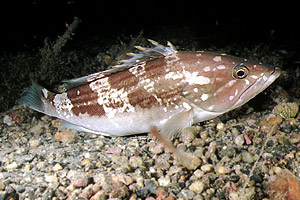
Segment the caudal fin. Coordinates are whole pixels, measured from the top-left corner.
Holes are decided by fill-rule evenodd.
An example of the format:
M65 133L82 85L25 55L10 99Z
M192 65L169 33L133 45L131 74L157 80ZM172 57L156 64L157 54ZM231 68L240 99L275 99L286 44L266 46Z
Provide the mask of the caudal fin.
M32 81L32 85L27 89L25 93L18 101L18 103L26 106L39 112L45 113L44 112L44 105L42 99L44 98L43 95L43 91L42 91L44 88L36 83L37 82Z

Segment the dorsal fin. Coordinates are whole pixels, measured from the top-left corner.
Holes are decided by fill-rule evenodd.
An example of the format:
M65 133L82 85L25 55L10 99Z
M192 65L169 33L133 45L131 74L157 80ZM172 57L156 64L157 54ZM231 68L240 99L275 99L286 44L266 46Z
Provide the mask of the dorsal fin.
M175 47L168 41L167 44L169 46L164 46L151 39L147 40L152 43L155 47L149 48L138 46L134 47L140 50L140 52L136 54L132 54L131 53L132 57L121 64L114 66L110 69L92 74L83 77L62 81L67 84L66 85L65 87L67 91L68 90L74 87L87 83L91 82L97 79L102 78L111 74L126 70L143 62L147 62L151 60L166 56L173 53L177 51Z

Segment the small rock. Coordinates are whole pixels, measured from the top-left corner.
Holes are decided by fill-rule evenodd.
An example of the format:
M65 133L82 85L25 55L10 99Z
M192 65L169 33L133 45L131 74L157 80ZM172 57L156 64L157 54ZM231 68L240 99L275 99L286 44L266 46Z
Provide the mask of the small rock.
M52 199L54 195L54 191L51 189L47 188L45 192L44 191L42 199L45 200L51 200Z
M168 186L170 184L171 180L170 181L170 176L166 176L164 177L160 177L158 180L159 185L162 186Z
M119 154L123 151L122 150L121 148L117 146L118 147L113 147L107 150L106 153L109 154Z
M182 140L184 144L190 144L195 138L195 134L196 136L197 130L196 131L195 127L187 127L183 130L182 135Z
M201 170L204 172L209 172L213 170L214 166L215 165L210 164L206 164L201 166Z
M273 117L268 120L267 122L269 125L273 125L277 124L277 125L281 123L283 121L282 117L278 116L277 117Z
M177 174L181 172L182 172L182 167L178 166L171 166L168 172L168 175L173 176L171 175Z
M195 171L194 171L193 175L198 179L200 179L202 176L203 178L204 172L198 169Z
M90 163L92 162L88 159L85 159L81 161L81 165L84 166L92 164Z
M30 140L29 141L29 145L31 148L35 148L41 145L42 144L40 140L36 139L32 139Z
M236 128L232 128L232 130L231 131L234 136L236 136L240 134L240 131Z
M244 142L244 138L243 134L240 134L236 136L234 140L235 144L239 146L242 146L243 145L245 141Z
M22 193L25 191L25 186L21 185L16 185L15 184L14 189L17 191L15 192Z
M201 181L197 181L193 182L189 187L189 191L190 190L195 193L198 194L202 193L204 189L204 183Z
M101 138L100 138L96 140L95 144L97 148L97 149L101 149L104 145L103 139Z
M130 157L129 161L129 165L133 168L135 169L139 167L144 166L144 163L141 157L133 156L134 157Z
M11 170L16 169L18 168L18 164L14 161L13 163L7 165L6 168L7 170Z
M222 157L228 156L226 157L232 158L236 155L236 151L235 148L234 148L230 145L224 145L220 151L218 153L219 157L224 158Z
M92 187L94 185L90 184L92 185L89 185L83 189L83 191L77 196L82 198L85 199L89 199L92 195L93 194Z
M148 197L144 200L155 200L155 198L153 197Z
M146 182L145 185L144 189L148 190L150 193L155 193L155 192L157 189L157 183L155 182L156 181L150 180Z
M225 129L223 128L225 127L224 123L221 122L217 124L216 128L219 130Z
M170 168L170 164L166 158L165 156L159 156L155 161L155 163L157 167L158 168L164 170L166 170Z
M163 144L160 143L156 145L152 148L153 153L156 154L160 154L164 152L164 148ZM150 151L152 150L150 149L149 149Z
M182 189L180 193L178 195L179 198L184 199L193 199L193 198L195 195L195 193L190 190L186 189Z
M247 163L253 163L254 161L253 155L250 153L246 151L243 151L242 154L242 160Z
M217 173L222 174L226 174L232 171L231 170L229 167L224 166L220 165L222 166L216 166L215 170L216 172Z
M123 184L120 182L115 182L113 185L113 190L110 192L109 197L111 198L115 198L124 199L129 196L129 191L127 187Z
M192 142L192 145L196 147L203 146L205 145L205 141L203 139L199 138L195 138Z
M45 181L50 183L54 182L58 182L58 179L56 174L52 175L54 174L45 174Z
M88 185L88 181L89 181L87 177L83 177L85 178L80 178L74 181L73 184L75 187L79 188L83 188L87 186Z
M183 152L180 154L176 155L176 158L178 162L179 163L188 169L193 170L194 170L201 165L202 162L195 154L191 153Z
M56 164L55 165L53 168L54 171L58 171L63 169L63 167L58 163Z
M9 126L13 125L13 121L11 116L7 115L5 115L3 119L3 123Z
M248 135L244 135L244 139L245 139L247 145L253 144L252 143L252 142L249 136Z
M160 186L160 189L159 187L155 193L157 196L156 200L165 200L167 198L168 194L168 192L164 191L162 186L161 188Z
M169 196L165 198L163 199L165 200L175 200L175 197L173 196Z
M76 132L70 131L65 131L63 132L57 132L55 135L55 139L60 142L68 144L66 143L73 143L77 140L78 136Z
M101 190L97 192L89 199L92 200L102 200L107 199L107 196L103 190Z
M0 182L0 191L3 191L5 188L6 187L4 183L2 182Z

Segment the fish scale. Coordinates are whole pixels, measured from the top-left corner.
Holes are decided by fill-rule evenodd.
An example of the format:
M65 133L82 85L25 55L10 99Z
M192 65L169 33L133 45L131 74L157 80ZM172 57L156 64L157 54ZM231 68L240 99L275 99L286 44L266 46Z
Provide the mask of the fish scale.
M77 130L112 136L121 136L149 132L152 127L157 127L164 135L171 136L181 133L182 129L194 123L210 119L236 108L244 104L268 87L280 74L280 69L253 61L248 61L244 59L212 52L198 51L177 51L173 45L169 42L164 46L152 40L148 40L155 46L151 48L136 46L141 51L136 54L128 54L133 57L110 69L87 76L66 81L67 87L66 91L59 94L53 93L33 82L19 102L35 110L64 120L66 126Z

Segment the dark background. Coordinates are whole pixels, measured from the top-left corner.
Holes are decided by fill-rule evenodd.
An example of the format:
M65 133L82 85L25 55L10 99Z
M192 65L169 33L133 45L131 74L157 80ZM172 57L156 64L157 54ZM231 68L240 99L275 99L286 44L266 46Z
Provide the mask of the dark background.
M236 41L266 41L272 39L283 43L288 42L299 45L299 7L296 1L192 1L182 0L176 1L172 0L150 1L125 1L75 0L25 0L21 1L1 1L1 38L0 42L1 52L14 52L28 50L42 46L44 37L55 38L66 30L65 24L72 22L75 16L82 20L80 27L76 33L80 40L96 35L104 39L113 38L121 34L137 34L141 29L147 34L158 34L162 27L166 29L170 27L174 28L191 27L201 36L209 36L213 35L221 41L225 42Z
M107 53L116 60L120 60L118 56L132 50L128 50L131 36L136 37L143 30L142 38L150 38L164 44L168 41L172 42L179 50L203 50L216 51L256 60L279 67L284 71L274 87L282 87L289 92L291 98L300 98L300 50L299 6L297 1L221 1L157 0L147 1L101 0L9 0L0 2L0 70L0 112L5 111L17 104L17 100L29 85L32 79L50 89L55 87L60 81L90 74L104 69L99 61L98 55L103 55ZM80 22L72 37L63 48L58 55L43 60L41 50L47 49L47 45L43 45L46 37L52 45L67 29L67 24L73 23L74 17L78 17ZM271 85L268 90L274 90Z

